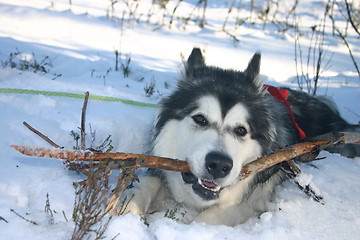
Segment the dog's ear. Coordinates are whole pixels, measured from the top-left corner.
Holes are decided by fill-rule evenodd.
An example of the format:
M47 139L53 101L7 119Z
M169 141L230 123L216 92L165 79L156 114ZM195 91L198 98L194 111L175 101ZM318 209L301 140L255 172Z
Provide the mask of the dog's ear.
M260 65L261 55L258 51L257 53L255 53L249 63L247 69L243 72L252 79L254 79L258 76L260 68Z
M262 84L263 84L259 79L258 77L260 69L261 55L259 52L256 52L253 56L249 63L247 68L244 72L259 88L261 87L262 89Z
M194 76L195 69L205 66L205 62L200 49L198 48L193 48L193 49L186 63L185 69L186 71L186 75L189 76Z

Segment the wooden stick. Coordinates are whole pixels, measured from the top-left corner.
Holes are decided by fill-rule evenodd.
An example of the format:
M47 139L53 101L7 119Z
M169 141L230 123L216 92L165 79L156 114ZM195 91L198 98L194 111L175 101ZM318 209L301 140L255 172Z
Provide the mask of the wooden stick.
M184 172L189 172L190 169L186 161L176 160L175 159L151 156L141 154L119 153L114 152L104 153L99 153L79 151L61 150L55 150L37 147L32 147L14 145L10 146L25 155L48 158L62 159L65 163L81 161L105 161L112 164L112 169L126 168L129 167L136 169L137 168L160 168L166 170ZM313 141L304 142L279 150L279 151L269 155L261 157L256 160L244 165L240 174L240 178L244 178L273 166L281 162L290 160L298 157L310 155L313 161L321 150L331 146L348 143L360 143L360 133L330 133L318 137ZM310 161L307 157L305 161Z
M51 145L56 148L63 148L61 147L54 142L49 138L31 126L26 122L24 121L23 123L26 127L37 135L39 136Z
M45 158L49 158L62 159L66 163L70 162L83 161L103 161L112 162L114 169L129 167L142 168L161 168L165 170L186 172L190 171L188 164L184 161L167 158L146 155L140 154L124 153L116 152L100 153L85 151L58 150L54 150L40 147L30 147L26 146L12 145L11 147L15 149L19 152L25 155Z
M315 142L305 142L294 145L290 147L285 148L275 153L265 156L261 157L254 161L244 165L241 171L240 176L241 178L245 178L253 174L260 172L281 162L290 160L295 158L315 151L318 152L317 150L319 146L330 143L327 141L317 141Z

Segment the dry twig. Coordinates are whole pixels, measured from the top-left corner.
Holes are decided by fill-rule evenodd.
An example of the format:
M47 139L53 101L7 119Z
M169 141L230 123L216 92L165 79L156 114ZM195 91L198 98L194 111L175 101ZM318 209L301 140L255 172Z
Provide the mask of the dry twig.
M39 136L51 145L56 148L64 148L62 147L61 147L54 142L49 138L31 126L26 122L24 121L23 123L26 127L37 135Z
M11 213L12 212L19 217L24 220L34 225L38 225L38 223L34 221L28 219L24 217L18 213L13 209L10 209Z
M85 92L85 97L82 110L81 119L81 150L85 151L85 128L86 116L86 112L89 96L89 91Z
M74 184L76 192L76 197L74 205L73 218L75 225L71 240L88 239L102 239L109 222L111 218L103 219L107 214L106 207L108 203L109 195L108 175L110 172L106 164L102 164L96 169L93 168L89 170L88 179L81 184Z
M5 221L3 222L10 223L8 221L1 216L0 217L0 221Z

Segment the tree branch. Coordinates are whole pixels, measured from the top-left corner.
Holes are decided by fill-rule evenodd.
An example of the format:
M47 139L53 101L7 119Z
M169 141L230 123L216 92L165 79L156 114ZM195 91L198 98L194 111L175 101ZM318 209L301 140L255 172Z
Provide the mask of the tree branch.
M184 161L161 157L139 154L125 153L115 152L101 153L85 151L59 150L55 150L46 148L38 147L30 147L26 146L12 145L11 147L15 149L21 153L25 155L46 158L52 158L64 160L65 163L69 163L87 161L105 161L110 164L112 164L112 169L116 169L129 167L140 168L160 168L165 170L186 172L190 171L188 166L186 162Z
M352 5L347 2L349 1L345 0L345 3L348 16L348 20L355 31L360 37L360 33L359 30L358 30L356 25L353 20L352 15Z
M184 172L189 172L190 169L186 161L179 160L168 158L139 154L121 153L114 152L104 153L87 152L81 151L59 150L55 150L38 147L30 147L26 146L12 145L11 147L23 154L37 157L63 159L66 164L86 161L95 162L106 162L111 169L142 168L159 168L164 170ZM331 146L340 146L344 144L360 144L360 133L329 133L289 147L280 150L272 154L261 157L254 161L244 165L242 169L239 177L243 179L253 174L260 172L281 162L287 161L296 158L300 161L305 162L313 161L320 151Z

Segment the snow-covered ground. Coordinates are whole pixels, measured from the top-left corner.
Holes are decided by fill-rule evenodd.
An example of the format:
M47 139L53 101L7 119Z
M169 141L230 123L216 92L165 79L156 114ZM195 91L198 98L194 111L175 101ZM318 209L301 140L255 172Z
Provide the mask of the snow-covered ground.
M254 51L262 51L261 72L266 83L297 88L294 58L294 36L291 31L280 34L275 32L275 27L268 23L265 32L258 26L243 25L236 32L239 43L221 30L220 16L228 10L227 1L209 1L207 12L208 25L202 29L190 23L184 31L179 23L170 28L162 27L154 22L161 22L161 15L151 24L146 23L146 15L151 7L151 1L143 1L137 11L145 13L139 21L121 23L122 8L118 7L112 15L109 1L61 0L0 0L0 88L12 88L77 93L89 91L91 95L110 96L155 104L175 87L181 65L182 56L186 57L194 46L203 47L208 64L243 70ZM22 122L26 121L66 148L72 149L75 143L69 132L78 131L83 100L63 97L5 93L0 92L0 162L0 239L70 239L74 225L71 219L75 196L73 182L83 180L84 176L67 170L61 161L26 157L9 148L11 144L49 147L46 143L23 126ZM146 226L138 216L130 215L113 218L105 234L109 240L118 234L117 239L360 239L360 158L348 159L324 152L320 154L326 160L314 162L315 167L306 164L301 168L325 198L325 206L310 199L294 185L288 182L279 187L274 209L242 225L234 227L195 224L185 225L164 217ZM111 133L115 151L140 153L144 151L145 134L152 122L156 108L132 106L120 102L90 101L87 112L87 121L96 132L96 138L99 144ZM336 102L342 115L351 123L358 123L360 119L360 82L344 44L329 33L324 43L329 55L333 54L330 67L323 73L318 94L326 94ZM301 0L297 10L301 24L308 27L319 21L316 16L321 15L326 1ZM349 31L348 39L358 65L360 61L360 41L353 32ZM52 220L44 210L48 194L52 211L56 211ZM35 62L46 67L35 72L34 66L24 71L24 65ZM115 71L115 49L121 52L119 71ZM180 12L192 9L191 1L184 1ZM125 77L121 68L121 63L126 67L129 58L129 76ZM154 93L149 97L144 91L154 84ZM304 52L310 38L303 37ZM20 218L16 213L38 224L33 224ZM170 1L172 10L178 1ZM134 8L134 1L124 1ZM11 69L11 63L17 66Z

